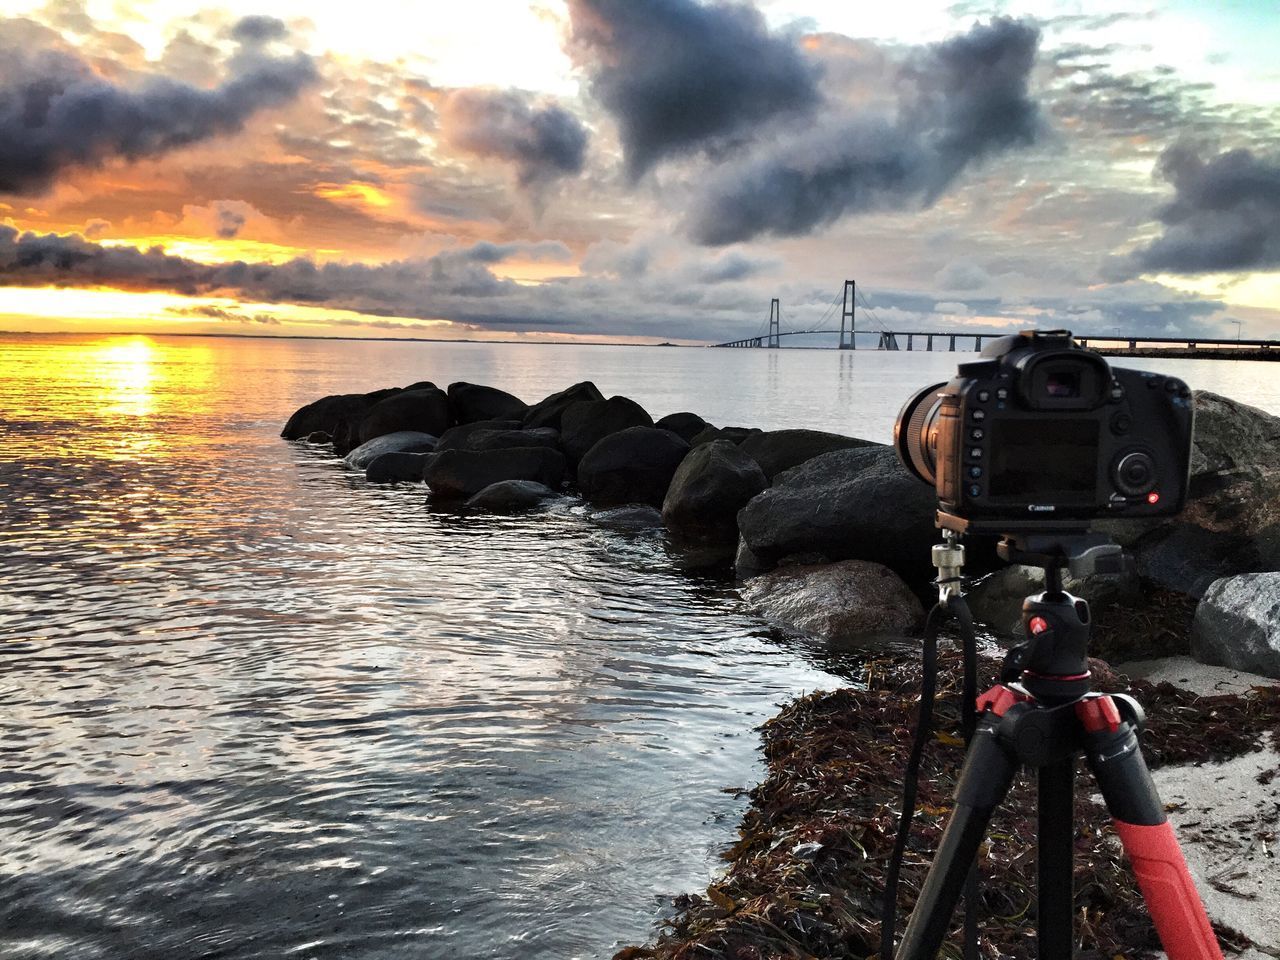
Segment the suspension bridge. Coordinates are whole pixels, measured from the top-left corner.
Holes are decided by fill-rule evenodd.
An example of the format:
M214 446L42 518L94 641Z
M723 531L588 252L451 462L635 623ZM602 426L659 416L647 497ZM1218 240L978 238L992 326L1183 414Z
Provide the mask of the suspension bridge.
M779 348L784 337L838 334L838 350L857 349L857 336L876 337L875 350L935 350L935 341L939 350L981 350L984 342L1016 331L1010 330L1000 333L959 330L890 330L876 315L854 280L845 280L841 293L837 294L816 324L803 329L784 328L779 298L772 298L768 320L756 335L713 345L728 348ZM1127 335L1103 336L1077 333L1075 339L1084 346L1091 345L1105 353L1128 353L1136 355L1185 355L1205 357L1242 357L1245 350L1253 352L1263 359L1280 356L1280 341L1220 338L1139 336ZM856 312L858 305L871 325L858 330Z

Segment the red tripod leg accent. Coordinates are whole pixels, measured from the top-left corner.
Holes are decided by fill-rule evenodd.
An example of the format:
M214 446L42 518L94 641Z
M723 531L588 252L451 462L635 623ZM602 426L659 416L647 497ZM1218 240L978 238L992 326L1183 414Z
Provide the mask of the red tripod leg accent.
M1221 952L1170 823L1166 821L1155 825L1137 825L1114 820L1115 827L1132 865L1140 889L1169 960L1222 960Z

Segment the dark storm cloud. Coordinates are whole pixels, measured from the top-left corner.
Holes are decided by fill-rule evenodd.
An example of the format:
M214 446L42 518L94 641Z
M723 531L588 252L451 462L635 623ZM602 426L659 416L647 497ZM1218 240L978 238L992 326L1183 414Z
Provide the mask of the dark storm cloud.
M1280 266L1280 158L1263 158L1246 149L1230 150L1205 159L1195 147L1176 143L1161 154L1156 173L1174 187L1174 199L1159 209L1155 216L1165 227L1160 237L1124 257L1106 263L1103 273L1112 278L1130 276L1145 272L1193 273L1273 269Z
M237 42L254 45L284 40L288 34L288 29L282 20L266 15L250 15L242 18L233 25L231 35Z
M56 33L22 20L0 20L0 170L0 193L31 193L45 190L65 171L76 166L97 167L113 158L135 160L238 131L255 112L289 102L318 75L310 58L300 52L286 58L270 58L244 47L229 63L229 78L213 89L203 89L156 74L136 76L127 85L101 75L73 48L63 43Z
M181 308L175 307L166 308L166 313L178 316L192 317L204 319L211 319L244 324L281 325L282 321L273 315L262 313L250 315L243 312L206 304Z
M584 166L588 136L581 122L570 112L555 104L537 104L523 92L462 89L451 93L445 101L442 120L446 136L454 146L476 155L500 160L514 165L520 185L526 187L580 172Z
M895 116L846 114L825 119L806 133L765 149L741 164L725 164L709 175L685 222L692 237L702 244L718 245L747 240L763 233L788 236L804 234L850 213L932 204L966 167L994 153L1033 142L1042 128L1038 107L1028 94L1028 79L1035 60L1039 34L1033 26L1003 18L973 28L968 34L925 48L907 61L899 77L902 100Z
M571 23L570 52L587 68L592 92L617 121L630 177L638 178L663 158L697 151L746 131L779 114L809 110L819 102L816 67L801 54L792 38L770 34L761 13L746 4L721 2L702 4L689 0L569 0Z

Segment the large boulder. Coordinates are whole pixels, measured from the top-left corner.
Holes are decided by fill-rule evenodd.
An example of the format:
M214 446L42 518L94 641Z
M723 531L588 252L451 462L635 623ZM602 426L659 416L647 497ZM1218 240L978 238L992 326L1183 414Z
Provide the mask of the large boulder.
M451 449L469 449L469 439L473 434L483 431L490 431L521 430L521 420L484 420L455 426L441 434L436 448L439 453Z
M677 538L688 541L733 544L738 540L737 512L768 485L760 465L730 441L720 440L690 450L675 472L663 503L662 511L664 523Z
M410 482L422 482L426 466L435 455L431 453L389 452L378 455L366 467L366 479L373 483Z
M1280 418L1210 392L1196 393L1196 423L1192 454L1189 501L1181 514L1155 526L1126 523L1102 523L1097 526L1131 548L1142 576L1161 586L1199 598L1216 579L1240 574L1280 570Z
M428 433L437 437L450 427L452 416L446 394L437 388L399 392L373 405L360 423L359 435L361 444L384 434L410 430Z
M1209 586L1197 607L1192 629L1192 654L1201 662L1244 670L1280 679L1280 571L1227 577L1215 581Z
M836 564L788 566L749 580L740 588L743 599L769 621L782 628L801 632L839 643L887 635L898 636L918 629L923 625L925 613L921 602L893 571L879 564L856 560L847 560Z
M1011 564L992 573L968 591L967 600L974 618L1002 637L1022 639L1022 605L1027 596L1045 591L1045 571L1040 568ZM1088 601L1094 615L1117 603L1138 605L1143 601L1142 585L1132 558L1125 556L1124 571L1118 574L1091 574L1081 578L1067 573L1062 577L1065 591Z
M551 428L534 428L526 430L512 429L486 429L471 431L459 442L445 448L477 451L510 449L521 447L545 447L558 450L560 438L559 432ZM444 452L437 446L437 452Z
M687 442L692 443L694 437L710 425L703 418L696 414L689 412L679 412L665 415L653 425L659 428L668 430L675 433Z
M600 401L606 399L594 384L589 381L584 381L551 395L528 409L523 419L523 425L528 428L549 427L559 430L561 426L561 419L566 409L574 403L582 401Z
M316 432L323 432L335 437L339 430L339 425L353 421L358 423L373 405L386 397L399 392L397 387L365 394L330 395L303 406L292 415L282 430L281 436L290 440L298 440Z
M545 447L522 447L513 449L481 451L450 450L434 456L423 477L434 495L441 498L470 498L492 484L508 480L532 480L554 489L561 484L565 470L565 459L559 451Z
M764 432L757 428L752 428L736 426L731 426L719 428L709 425L700 431L689 441L691 446L697 446L717 440L727 440L740 445L746 438Z
M448 385L447 394L456 423L463 424L487 420L521 420L528 411L528 404L513 395L493 387L465 382L455 382Z
M934 522L937 505L935 492L906 471L891 448L877 445L836 451L822 455L777 476L773 486L753 499L739 514L738 521L746 548L758 563L771 567L788 558L859 559L885 564L907 578L926 578L932 573L931 548L939 539Z
M596 401L580 401L572 404L564 410L561 420L561 447L571 466L575 466L594 445L608 435L636 426L653 426L652 418L639 404L623 396L615 396L606 400Z
M433 451L436 443L436 437L419 431L402 431L381 436L362 444L346 455L345 461L348 466L365 470L372 461L383 454L396 452L413 453L429 453Z
M658 508L662 504L674 473L690 447L672 432L653 427L635 426L610 435L599 441L583 458L578 467L578 484L584 497L594 503L602 505L646 503Z
M560 498L560 494L544 484L528 480L506 480L489 485L467 500L465 505L472 509L493 513L505 514L527 511L535 508L548 501Z
M801 429L787 429L754 433L747 436L741 442L742 450L756 460L770 481L781 472L801 464L822 454L842 449L849 449L874 445L872 441L815 430Z

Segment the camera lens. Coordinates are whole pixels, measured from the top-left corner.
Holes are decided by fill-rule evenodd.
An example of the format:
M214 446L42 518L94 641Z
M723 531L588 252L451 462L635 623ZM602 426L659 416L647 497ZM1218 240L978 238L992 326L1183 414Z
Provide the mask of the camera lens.
M1156 479L1155 463L1146 452L1137 451L1122 455L1113 467L1113 480L1117 489L1125 495L1138 496L1146 493L1155 487Z
M942 404L937 392L947 384L937 383L917 392L902 407L894 428L895 445L900 460L919 479L932 486L936 484L936 451L938 435L938 415Z

